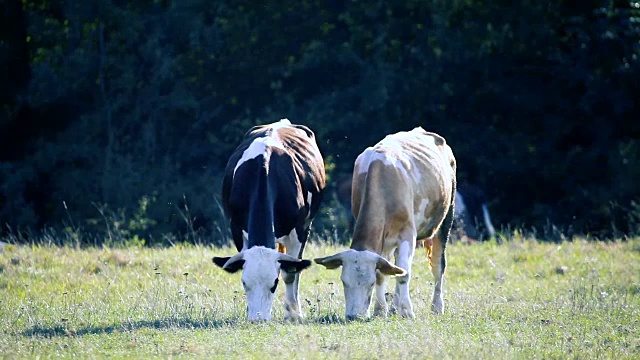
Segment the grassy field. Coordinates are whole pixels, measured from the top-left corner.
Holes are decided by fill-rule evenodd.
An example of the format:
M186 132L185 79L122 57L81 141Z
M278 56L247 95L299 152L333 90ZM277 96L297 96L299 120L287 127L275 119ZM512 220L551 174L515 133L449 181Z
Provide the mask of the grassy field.
M243 359L392 358L521 358L640 359L640 239L610 243L589 242L577 240L560 244L545 244L517 238L503 244L449 245L445 289L446 314L434 317L429 311L433 281L421 249L414 263L414 276L411 289L417 317L414 321L395 317L347 323L343 321L343 296L339 273L314 266L302 273L301 292L306 319L302 325L282 322L284 287L278 288L273 322L252 324L244 320L245 306L239 274L230 275L215 267L210 260L214 254L233 254L232 248L218 249L200 246L177 246L169 248L130 248L112 249L6 245L0 257L0 358L169 358L239 358ZM339 248L311 243L307 248L306 259L337 252Z

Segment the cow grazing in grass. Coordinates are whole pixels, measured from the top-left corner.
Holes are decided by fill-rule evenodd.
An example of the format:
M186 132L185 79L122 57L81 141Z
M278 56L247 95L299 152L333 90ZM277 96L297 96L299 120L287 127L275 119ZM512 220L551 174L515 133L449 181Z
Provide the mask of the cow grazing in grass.
M432 303L432 311L440 315L445 311L442 293L443 279L446 264L445 250L453 220L454 204L454 195L456 188L456 165L453 153L443 137L416 127L411 131L389 135L373 147L367 148L355 161L353 177L352 205L356 222L350 249L331 256L315 259L317 263L331 270L342 266L341 278L344 286L346 309L345 314L348 319L367 317L375 284L375 298L374 315L387 316L387 303L385 297L386 275L396 275L396 290L391 309L406 317L415 317L409 293L411 267L417 240L425 238L433 241L433 261L432 272L435 278L435 286ZM395 252L395 265L388 261Z
M325 185L325 172L323 159L317 146L314 133L304 125L292 125L289 120L284 119L275 123L252 128L230 157L224 175L222 192L224 209L230 220L231 233L238 253L231 257L213 257L213 263L232 274L242 269L242 280L248 304L248 318L252 320L269 320L280 271L286 285L285 320L302 320L298 297L299 273L312 264L309 260L301 260L313 217L318 211Z

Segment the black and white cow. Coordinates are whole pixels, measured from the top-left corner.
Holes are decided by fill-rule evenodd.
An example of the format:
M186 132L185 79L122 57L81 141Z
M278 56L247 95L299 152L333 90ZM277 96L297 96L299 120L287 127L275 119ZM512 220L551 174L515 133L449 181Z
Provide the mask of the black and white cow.
M302 320L298 296L299 272L311 265L310 260L301 260L313 217L318 211L326 181L323 159L317 145L314 134L307 126L291 124L287 118L277 122L252 128L230 157L224 175L222 192L224 209L230 220L231 233L238 253L231 257L213 257L213 263L231 273L242 270L242 280L248 304L248 319L253 320L269 320L280 271L286 285L285 320Z

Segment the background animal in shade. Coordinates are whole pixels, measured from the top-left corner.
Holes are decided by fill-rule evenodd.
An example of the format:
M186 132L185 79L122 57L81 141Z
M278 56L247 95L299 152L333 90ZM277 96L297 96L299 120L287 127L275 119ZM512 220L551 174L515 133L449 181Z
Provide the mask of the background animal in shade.
M490 214L488 209L486 197L483 190L476 186L467 184L463 185L459 184L456 192L455 203L454 229L459 233L457 237L463 241L472 242L477 240L482 241L486 239L495 237L495 229L492 223Z
M345 216L347 220L349 234L350 232L351 234L355 225L355 219L353 215L351 204L352 180L353 178L352 173L341 173L336 176L336 179L333 183L333 188L336 198L344 211Z
M468 242L483 241L489 238L496 237L495 228L492 223L486 196L483 190L477 186L469 184L458 184L455 196L455 208L452 240L455 238L464 242ZM352 232L355 221L351 207L352 174L341 174L337 176L334 186L335 194L338 201L345 210L349 223L349 232Z
M411 278L411 267L417 240L425 238L433 242L433 261L432 272L436 280L432 302L432 311L439 314L444 312L442 289L446 265L445 248L453 221L454 194L456 189L456 163L452 152L443 137L418 127L410 131L389 135L374 146L366 149L355 161L352 195L353 211L356 221L350 249L331 256L315 259L317 263L331 270L341 266L346 305L345 314L348 319L368 316L374 285L376 298L373 315L387 316L385 293L387 275L396 276L396 290L391 309L403 316L415 317L409 293L409 285ZM395 265L388 261L395 253Z
M313 218L320 206L326 181L323 159L317 145L314 133L306 126L292 124L287 118L278 122L252 128L230 157L224 173L222 194L224 209L230 220L231 233L238 253L231 257L213 257L213 263L232 274L242 269L242 281L247 299L249 320L267 320L271 318L271 311L280 271L286 287L285 304L285 320L302 320L298 296L299 272L311 265L310 260L301 260Z

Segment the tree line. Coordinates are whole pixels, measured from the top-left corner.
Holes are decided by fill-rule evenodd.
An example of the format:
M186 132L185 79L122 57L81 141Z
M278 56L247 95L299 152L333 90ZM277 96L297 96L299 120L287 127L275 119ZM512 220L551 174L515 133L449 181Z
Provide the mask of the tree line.
M327 165L330 185L341 174L350 173L356 155L388 134L421 126L446 137L457 157L459 182L477 185L485 189L496 224L507 231L521 228L534 231L545 239L578 234L602 238L640 234L640 2L595 0L554 2L457 0L453 1L277 1L123 0L65 1L7 0L0 5L0 64L3 70L0 80L0 233L70 227L95 233L142 238L148 243L162 243L199 231L215 242L225 241L225 223L218 203L221 173L232 150L250 126L286 118L314 129ZM331 229L336 211L329 195L324 213L316 222L318 229Z

